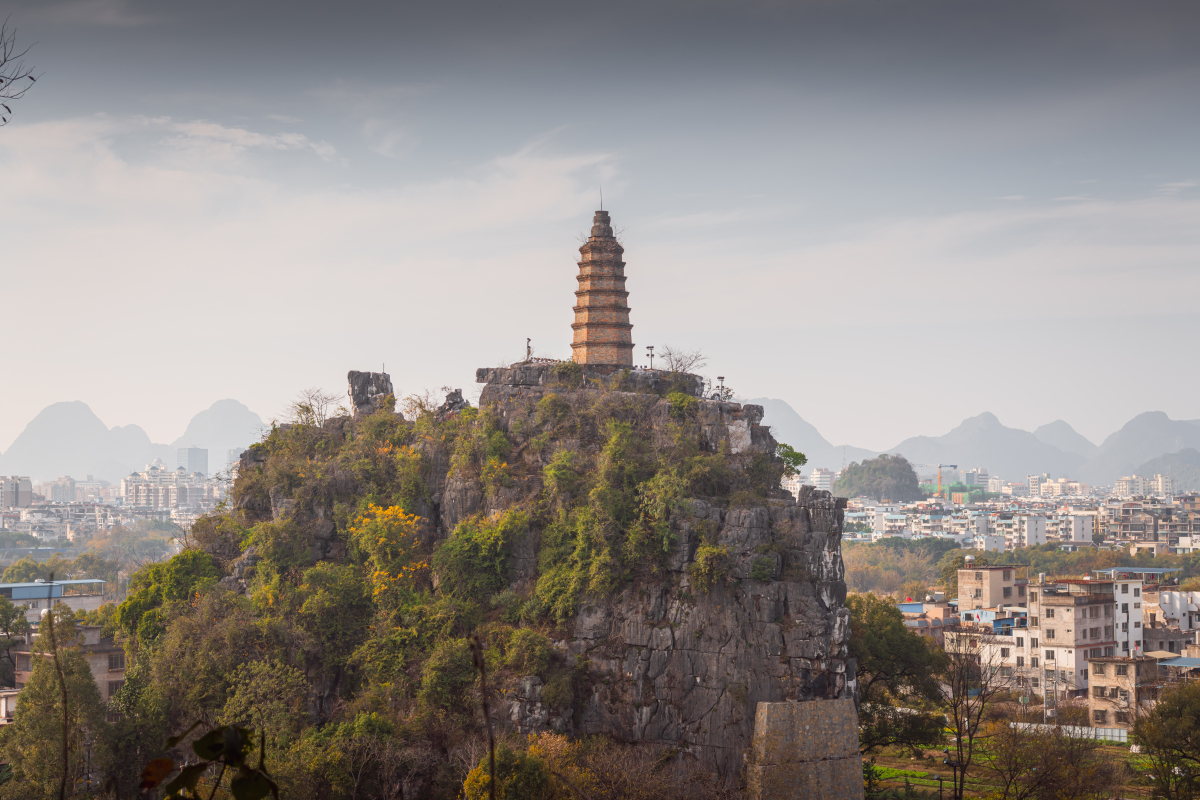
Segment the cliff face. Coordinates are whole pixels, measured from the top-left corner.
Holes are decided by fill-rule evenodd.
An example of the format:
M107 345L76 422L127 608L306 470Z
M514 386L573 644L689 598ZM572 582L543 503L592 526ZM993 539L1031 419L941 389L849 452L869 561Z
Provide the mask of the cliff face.
M782 469L759 406L702 399L699 377L646 371L602 374L567 363L480 370L480 410L465 408L459 395L440 408L411 408L408 421L384 405L316 427L281 429L244 454L233 496L235 525L211 524L196 535L226 567L225 588L251 593L271 579L277 584L306 567L267 564L284 551L308 562L354 562L350 520L367 504L400 506L420 520L421 546L435 568L414 578L410 596L453 597L478 609L487 643L503 655L505 632L530 627L548 636L559 671L572 673L568 692L545 670L533 676L503 665L493 676L497 721L522 734L547 730L654 743L689 753L730 783L739 780L758 702L854 697L854 667L847 659L848 625L840 545L844 501L806 487L798 502L777 487ZM475 595L438 572L438 550L501 520L521 520L522 530L489 565L502 564L502 583ZM413 613L378 607L372 653L386 652L389 625L408 625ZM407 643L401 657L413 686L429 679L429 651ZM399 703L427 702L416 692Z
M749 507L724 504L717 498L687 500L675 509L669 522L675 540L666 560L666 576L636 581L610 597L586 596L560 645L571 654L586 657L595 680L585 705L574 714L542 704L540 680L526 679L506 698L508 720L522 733L552 727L564 731L610 734L620 739L650 741L690 751L724 776L736 777L752 735L757 702L854 696L854 667L846 664L849 629L840 547L844 501L806 487L798 502L783 495ZM715 452L724 449L737 461L774 453L776 443L761 422L762 407L700 400L695 411L703 445ZM545 368L480 371L479 379L486 382L480 405L494 405L511 433L548 390ZM728 571L705 590L695 586L689 571L705 538L727 551ZM669 414L667 400L656 400L650 412L653 435L663 437ZM653 388L653 373L641 373L643 382Z

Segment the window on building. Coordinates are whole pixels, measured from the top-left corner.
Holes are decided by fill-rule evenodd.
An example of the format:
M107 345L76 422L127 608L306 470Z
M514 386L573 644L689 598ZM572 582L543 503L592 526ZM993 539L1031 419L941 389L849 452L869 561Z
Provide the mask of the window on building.
M1055 617L1055 608L1047 608L1044 612L1044 616L1049 619Z
M1031 641L1031 647L1035 649L1039 647L1039 640L1036 638L1032 638Z
M1010 648L1001 648L1001 658L1008 659L1010 652Z
M118 681L108 681L108 697L111 698L118 692L123 685L124 681L120 680Z
M1114 647L1104 647L1104 657L1114 657Z
M982 594L981 588L975 588L973 596L976 598L981 598Z
M1129 713L1124 711L1115 711L1115 717L1116 721L1120 723L1128 723L1130 720Z
M1012 570L1007 570L1003 570L1003 574L1002 581L1010 581L1012 578Z
M1055 630L1051 629L1047 629L1044 633L1046 639L1050 640L1051 639L1055 639Z
M1016 646L1019 647L1024 647L1024 638L1022 637L1016 637Z
M1030 627L1039 627L1039 619L1036 615L1030 618Z
M1095 710L1093 713L1093 718L1095 722L1100 723L1105 723L1107 720L1107 712L1103 710Z
M1026 593L1026 589L1025 585L1019 585L1018 588L1018 596L1024 597Z
M1136 629L1141 627L1141 622L1139 621L1135 621L1134 624L1134 628Z
M1033 655L1030 659L1030 664L1031 668L1037 668L1039 665L1039 658ZM1036 687L1036 678L1034 684Z
M1139 609L1141 608L1141 604L1136 602L1134 603L1134 607L1135 609Z
M1012 587L1003 587L1003 597L1008 598L1012 597Z
M1024 667L1024 656L1016 656L1016 667Z
M1140 595L1140 588L1135 587L1133 593L1135 597L1141 596Z
M1114 626L1105 626L1104 631L1104 637L1107 639L1112 639L1114 635Z
M976 572L975 575L975 580L980 581L982 581L983 577L983 573L981 572Z
M1080 629L1080 638L1082 639L1086 639L1088 638L1088 634L1087 629Z
M1105 665L1101 663L1090 663L1091 674L1094 676L1105 675Z
M1104 609L1104 617L1112 617L1112 607L1105 604Z
M1122 613L1128 614L1129 610L1129 604L1127 603L1123 603L1122 606Z
M16 671L30 671L30 656L27 654L17 654L16 659Z
M1128 594L1129 590L1129 585L1127 584L1122 584L1121 589L1121 593L1124 594Z
M1012 677L1012 667L1000 667L1000 673L1001 677Z
M1060 680L1064 682L1068 680L1068 674L1066 670L1060 670L1059 675Z
M1091 606L1090 609L1090 614L1089 614L1091 618L1097 618L1099 615L1099 606Z
M1045 660L1050 661L1054 660L1054 650L1046 650L1044 654Z
M1039 678L1035 677L1031 679L1031 688L1035 689L1039 688Z
M125 652L109 653L109 671L120 671L125 669Z

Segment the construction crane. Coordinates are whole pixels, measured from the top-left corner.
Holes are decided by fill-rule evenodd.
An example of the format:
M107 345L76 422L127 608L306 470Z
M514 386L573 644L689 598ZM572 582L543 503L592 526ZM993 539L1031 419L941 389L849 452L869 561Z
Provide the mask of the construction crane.
M936 495L940 498L942 497L942 468L958 468L958 464L938 464L934 465L924 464L912 464L913 467L936 467L937 471L937 491Z

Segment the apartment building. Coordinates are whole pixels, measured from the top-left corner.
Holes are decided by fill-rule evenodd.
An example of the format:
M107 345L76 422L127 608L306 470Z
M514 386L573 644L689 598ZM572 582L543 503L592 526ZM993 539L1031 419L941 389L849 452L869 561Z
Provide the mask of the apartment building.
M23 508L32 505L32 497L33 493L31 479L26 476L0 476L0 508Z
M1026 605L1027 567L1022 565L1000 566L973 566L973 556L967 556L969 563L962 569L958 570L959 602L959 612L977 609L994 609L1003 606L1017 606L1022 607Z
M211 510L223 498L224 489L221 483L207 479L199 473L187 473L183 468L167 470L159 459L143 471L132 474L121 481L121 493L125 507L137 509L166 509L187 508L201 510Z
M1162 684L1161 672L1156 659L1142 655L1127 657L1102 657L1089 660L1090 686L1088 696L1089 718L1095 727L1131 729L1139 714L1147 712L1157 701Z
M833 471L823 468L814 468L810 474L809 481L814 488L832 492L835 475Z
M1174 494L1175 489L1173 479L1169 476L1157 474L1148 479L1135 475L1123 477L1114 482L1113 494L1118 497L1127 498L1147 496L1168 497Z
M79 648L88 663L102 699L107 704L124 683L126 665L124 649L110 638L101 637L101 626L75 626L79 636ZM23 689L31 676L34 660L49 657L49 651L42 650L42 639L38 631L28 636L28 641L15 645L12 651L16 669L15 681L17 690Z

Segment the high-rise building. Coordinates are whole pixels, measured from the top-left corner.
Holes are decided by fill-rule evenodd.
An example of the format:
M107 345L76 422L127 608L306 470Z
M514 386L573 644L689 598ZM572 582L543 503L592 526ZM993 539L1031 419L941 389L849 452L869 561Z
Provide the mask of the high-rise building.
M179 448L177 452L177 466L183 468L187 474L197 473L208 476L208 449L190 447L188 448Z
M964 483L969 486L977 486L983 488L987 488L989 481L988 471L983 468L978 468L965 471Z
M46 498L51 502L68 503L72 503L76 501L76 482L71 476L62 476L49 485L49 496Z
M832 491L833 487L834 477L833 471L823 468L815 468L810 475L810 482L816 489L828 491Z
M0 508L22 508L29 507L32 503L32 483L30 478L26 476L0 476Z
M1042 479L1041 476L1035 475L1028 475L1028 496L1033 497L1040 496L1040 487Z

